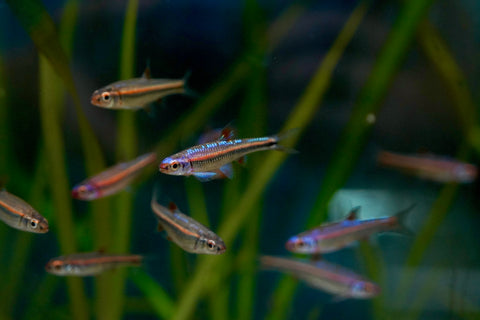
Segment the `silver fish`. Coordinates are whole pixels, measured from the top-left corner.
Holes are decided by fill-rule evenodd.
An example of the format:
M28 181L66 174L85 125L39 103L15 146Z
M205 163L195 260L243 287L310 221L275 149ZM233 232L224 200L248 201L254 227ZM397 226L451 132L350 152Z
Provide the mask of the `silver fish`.
M48 221L36 211L36 210L23 200L14 195L4 190L0 190L0 219L8 225L14 228L24 231L35 233L46 233L49 229Z
M154 194L151 203L151 207L158 219L158 231L166 230L168 237L166 238L174 242L184 250L191 253L204 254L221 254L225 252L226 247L222 239L209 229L192 218L180 212L175 204L171 203L169 208L163 206L156 202Z
M60 276L92 276L100 274L107 270L122 266L140 266L144 258L140 255L121 255L105 254L101 252L89 252L87 253L81 253L62 256L51 259L46 265L45 268L47 272Z
M261 266L266 269L271 269L292 274L294 276L302 280L307 284L313 287L334 295L342 299L346 298L363 299L368 299L377 296L381 291L380 287L376 284L347 269L341 267L324 261L312 262L307 262L299 260L286 258L269 256L262 256L260 259Z
M94 91L91 98L91 103L96 106L109 109L119 109L136 110L147 107L149 103L151 103L166 96L174 94L181 94L186 92L185 84L186 78L180 79L151 79L148 67L141 78L137 78L115 82L104 87Z

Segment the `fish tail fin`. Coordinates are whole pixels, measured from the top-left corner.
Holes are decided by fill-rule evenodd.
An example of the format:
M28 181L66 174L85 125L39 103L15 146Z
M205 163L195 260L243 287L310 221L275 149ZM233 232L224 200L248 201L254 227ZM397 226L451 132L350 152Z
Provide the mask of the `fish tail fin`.
M292 128L282 133L276 134L278 135L273 136L277 143L275 145L274 150L276 150L288 153L293 154L299 153L299 151L293 148L289 147L279 144L280 141L285 140L299 133L299 128Z
M407 208L399 212L394 215L396 217L398 225L397 232L408 236L413 236L416 234L406 225L406 221L412 210L416 205L417 204L412 204Z
M131 258L130 265L132 266L139 267L143 265L145 260L145 257L142 255L133 255Z

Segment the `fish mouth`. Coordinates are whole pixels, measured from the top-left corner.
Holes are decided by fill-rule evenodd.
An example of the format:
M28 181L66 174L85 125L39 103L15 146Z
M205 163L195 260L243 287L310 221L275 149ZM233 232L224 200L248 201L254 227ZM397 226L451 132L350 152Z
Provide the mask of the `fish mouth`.
M226 247L224 246L225 247L220 247L217 252L217 254L222 254L226 251Z
M90 99L91 104L97 106L102 106L99 103L99 97L98 99L97 94L96 96L95 94L91 96L91 101Z
M167 173L168 167L168 163L161 163L159 166L159 171L163 173Z

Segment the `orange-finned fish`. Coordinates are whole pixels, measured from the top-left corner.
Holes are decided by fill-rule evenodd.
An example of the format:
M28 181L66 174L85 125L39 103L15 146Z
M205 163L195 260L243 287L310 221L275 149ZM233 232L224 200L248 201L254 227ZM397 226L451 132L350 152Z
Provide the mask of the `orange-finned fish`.
M312 262L307 262L299 260L279 257L263 256L260 259L261 266L266 269L271 269L291 274L313 287L334 295L338 298L343 299L349 298L360 299L368 299L377 296L381 291L380 287L376 284L347 269L341 267L324 261Z
M320 226L292 237L287 241L286 246L287 250L297 253L308 253L308 254L333 252L343 248L355 241L368 238L372 234L385 231L406 229L404 226L404 222L408 213L415 206L414 205L392 216L388 217L364 220L358 220L356 217L359 207L353 209L346 219L342 221L322 224Z
M73 188L72 193L73 198L84 200L92 200L114 194L127 187L136 176L138 176L142 169L156 161L156 153L148 153L138 157L135 159L128 162L120 163L92 177L85 180Z
M279 150L289 152L297 152L293 150L280 145L279 141L293 133L295 129L289 131L284 134L264 137L240 139L233 139L231 128L226 128L220 140L209 142L195 146L175 154L164 159L159 166L160 172L172 175L180 175L185 176L192 175L201 181L208 181L223 175L232 179L233 173L229 164L236 160L240 160L249 153L265 150Z
M60 276L94 276L111 269L122 266L141 266L143 258L141 255L123 255L105 254L101 252L90 252L88 253L80 253L57 257L52 259L46 264L45 268L47 272Z
M36 210L23 200L12 194L4 190L0 190L0 219L8 225L19 230L35 233L46 233L49 229L48 221L36 211Z
M467 183L473 182L476 178L478 173L478 169L475 165L451 159L430 156L412 155L403 155L385 151L378 152L377 161L382 166L391 167L410 174L426 179L438 182L446 183L450 182Z
M115 82L93 92L91 99L91 103L96 106L109 109L121 109L136 110L147 107L149 103L151 103L166 96L174 94L181 94L186 92L185 84L188 74L182 79L151 79L148 67L141 78L137 78Z
M175 204L171 203L169 208L163 206L156 202L154 194L151 203L151 207L158 219L158 231L166 230L167 236L168 239L174 242L184 250L191 253L204 254L221 254L225 252L226 247L222 239L208 228L192 218L180 212Z

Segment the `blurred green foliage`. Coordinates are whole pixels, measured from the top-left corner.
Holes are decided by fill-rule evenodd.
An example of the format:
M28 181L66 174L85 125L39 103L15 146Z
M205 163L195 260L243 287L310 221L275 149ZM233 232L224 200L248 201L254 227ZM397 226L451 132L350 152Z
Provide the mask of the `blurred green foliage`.
M259 234L262 221L263 196L288 154L271 152L249 162L251 170L225 182L218 221L212 221L202 183L191 179L185 180L185 191L191 216L207 225L220 225L217 232L238 253L219 256L187 258L185 253L172 245L170 255L174 296L144 270L121 270L95 278L94 295L86 290L82 279L66 277L68 305L54 306L50 299L64 281L47 274L39 283L37 293L30 292L31 301L23 315L26 320L69 313L74 319L120 319L129 310L147 303L152 307L146 311L164 319L190 319L198 311L198 318L225 319L246 319L255 317L258 284L256 260L259 253ZM60 252L70 254L86 247L81 243L94 244L91 250L104 249L110 252L126 253L130 251L135 194L125 191L111 198L92 202L89 208L92 230L91 239L78 239L75 232L74 213L69 191L68 167L62 123L66 102L66 91L73 97L85 160L86 176L101 171L105 164L102 151L83 111L70 69L69 61L74 48L74 35L79 5L78 1L66 1L58 32L52 19L40 0L7 0L9 7L30 36L39 53L39 113L42 126L41 149L37 153L37 163L30 187L13 180L8 186L28 194L25 198L46 215L57 234ZM476 107L464 76L441 36L426 18L433 0L406 0L358 98L328 167L306 227L324 222L328 205L333 195L349 178L365 145L373 124L365 120L370 115L377 115L394 78L416 37L426 56L451 93L453 104L463 125L465 143L458 156L466 159L472 149L479 154L480 138ZM154 147L158 155L169 154L177 150L184 135L199 132L213 115L237 92L242 92L243 101L237 124L239 131L248 136L265 136L268 107L266 66L260 62L275 48L303 12L306 3L295 3L268 26L259 3L254 0L245 0L243 9L244 25L244 50L221 79L201 97L191 109L172 122ZM287 140L285 146L293 147L311 123L314 115L321 107L337 65L368 10L370 2L365 0L356 7L326 54L321 59L316 72L287 118L281 131L297 128L297 134ZM0 273L7 275L7 281L0 290L0 319L13 319L23 291L22 283L34 236L29 234L20 234L11 242L15 250L10 258L11 266L0 265ZM458 185L449 184L440 191L423 228L418 233L406 262L407 266L418 266L458 192ZM29 180L12 158L7 99L12 99L4 89L5 85L3 58L0 51L0 173L15 172L20 182ZM126 8L120 53L119 79L135 78L136 32L138 0L129 0ZM134 158L138 152L137 113L121 110L117 115L116 162ZM280 319L288 317L297 285L297 281L285 276L278 283L267 318ZM370 277L382 285L387 282L380 253L368 244L362 243L359 251ZM431 290L425 286L418 296L414 310L408 317L416 319ZM380 297L373 300L373 317L380 319L389 318ZM131 281L145 299L135 300L126 294L126 282ZM412 280L403 278L397 294L404 301ZM8 230L0 227L0 246L5 246ZM312 308L311 319L321 317L322 305ZM139 179L143 182L154 173L152 167ZM187 271L187 262L193 270Z

